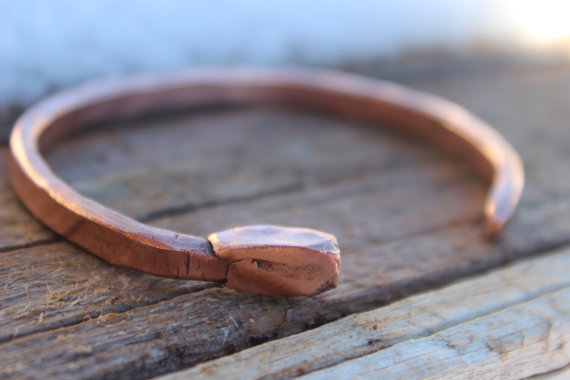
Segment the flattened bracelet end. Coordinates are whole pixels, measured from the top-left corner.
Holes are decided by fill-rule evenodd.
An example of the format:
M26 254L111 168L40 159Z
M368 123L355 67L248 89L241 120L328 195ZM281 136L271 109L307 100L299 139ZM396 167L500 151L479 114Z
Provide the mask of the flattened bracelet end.
M270 225L258 225L254 226L239 227L212 234L208 238L216 256L227 261L228 265L225 285L231 288L259 294L293 296L311 296L336 287L340 269L340 251L337 240L333 235L312 229L285 227Z

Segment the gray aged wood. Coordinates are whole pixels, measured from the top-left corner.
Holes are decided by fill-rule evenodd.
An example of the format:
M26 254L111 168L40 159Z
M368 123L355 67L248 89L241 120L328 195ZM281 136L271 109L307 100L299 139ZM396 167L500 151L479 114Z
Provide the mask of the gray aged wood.
M75 138L49 155L55 170L81 191L121 211L158 226L204 235L238 225L259 224L297 225L329 231L337 236L344 255L339 288L314 298L287 298L254 296L204 284L161 279L108 265L52 235L22 209L2 176L0 187L0 364L2 376L29 378L64 376L90 378L149 377L177 370L265 342L314 328L353 313L374 309L397 299L523 257L570 243L570 179L567 174L569 116L566 102L570 94L570 67L555 69L519 69L481 72L463 77L415 79L407 84L456 100L498 128L520 151L526 164L528 185L518 215L501 241L494 245L481 238L479 205L483 200L483 187L461 166L448 163L446 157L416 141L374 130L351 121L279 109L207 110L203 113L137 121L118 131L108 128ZM5 170L5 150L0 153L0 166Z
M385 377L390 378L431 378L446 379L469 378L487 378L518 379L559 368L566 365L570 360L570 354L566 348L570 340L570 326L568 322L568 316L570 312L570 289L566 288L502 311L437 333L425 338L405 342L385 350L302 377L308 379L345 379Z
M563 368L542 374L536 375L537 376L532 376L531 379L536 380L565 380L569 378L570 378L570 365Z
M488 378L518 379L564 366L570 361L570 355L566 347L570 340L570 327L568 323L568 316L570 312L570 289L566 288L522 304L450 329L416 341L409 341L380 352L318 372L304 378L340 379L382 376L392 377L457 379L473 377Z
M310 331L267 343L215 360L204 363L189 370L164 376L164 380L195 378L223 379L287 378L310 373L313 378L348 378L352 376L366 376L374 378L410 378L427 376L455 378L470 376L480 378L521 378L558 369L570 361L570 314L568 298L570 294L570 249L529 260L438 290L407 298L388 306L349 316ZM530 338L538 340L534 346L529 343Z

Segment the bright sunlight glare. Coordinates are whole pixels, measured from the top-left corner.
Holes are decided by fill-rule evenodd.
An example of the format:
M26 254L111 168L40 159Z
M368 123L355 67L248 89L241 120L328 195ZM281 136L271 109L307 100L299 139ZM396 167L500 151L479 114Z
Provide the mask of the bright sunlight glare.
M505 11L506 15L518 30L528 44L541 46L564 42L570 40L570 0L506 0L506 7Z

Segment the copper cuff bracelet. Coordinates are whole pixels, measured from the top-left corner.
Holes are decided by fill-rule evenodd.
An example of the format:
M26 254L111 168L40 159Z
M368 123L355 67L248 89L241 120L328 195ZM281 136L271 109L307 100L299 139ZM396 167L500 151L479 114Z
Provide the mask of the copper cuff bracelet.
M82 87L50 97L25 112L16 123L10 139L11 154L10 175L12 186L24 204L37 218L56 232L108 262L162 277L221 282L232 288L257 293L275 295L314 295L336 286L340 267L340 253L335 236L309 229L268 226L241 227L213 234L206 239L177 233L143 224L81 195L54 174L41 154L61 137L72 130L111 117L128 117L159 109L216 104L281 104L328 111L368 121L384 123L434 142L468 161L491 185L484 207L487 237L494 238L512 216L523 190L524 176L520 157L510 144L494 129L451 102L394 84L339 72L316 70L203 69L176 75L146 78L134 78Z

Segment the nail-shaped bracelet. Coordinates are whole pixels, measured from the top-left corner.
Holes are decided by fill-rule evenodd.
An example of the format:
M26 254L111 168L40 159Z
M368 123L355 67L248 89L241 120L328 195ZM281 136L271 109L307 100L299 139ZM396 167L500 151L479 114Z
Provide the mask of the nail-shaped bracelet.
M59 234L110 263L165 277L220 282L235 289L270 295L314 295L336 286L340 267L340 251L335 236L316 230L265 225L240 227L212 234L206 239L149 226L110 209L80 194L55 175L41 154L68 132L108 118L137 116L144 112L214 104L279 104L325 111L391 126L431 141L470 163L491 185L484 207L485 234L494 239L512 216L522 193L524 178L521 160L514 148L495 130L460 107L443 99L390 83L338 72L324 70L258 69L201 69L180 74L155 77L133 78L85 86L49 97L24 113L15 124L10 141L11 152L10 177L14 189L27 208L41 221Z

